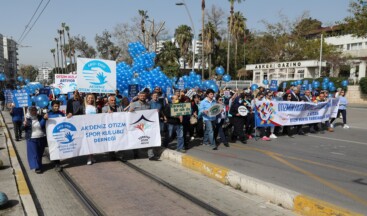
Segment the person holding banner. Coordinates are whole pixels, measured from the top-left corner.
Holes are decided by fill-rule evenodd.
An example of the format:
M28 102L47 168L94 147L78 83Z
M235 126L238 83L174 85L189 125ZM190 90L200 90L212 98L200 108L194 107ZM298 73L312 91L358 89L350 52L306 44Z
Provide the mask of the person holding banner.
M49 112L44 115L44 119L47 120L50 118L66 117L65 116L65 114L60 111L60 106L61 102L57 100L55 100L51 102L51 106L52 108ZM62 167L60 163L60 160L54 160L55 168L54 166L55 171L59 172L62 171Z
M269 90L270 91L266 91L265 101L270 103L273 99L273 92ZM278 137L274 134L275 126L271 126L270 129L270 134L269 138L274 139L275 139Z
M10 112L11 117L12 115L12 120L14 129L14 133L16 140L16 141L20 141L20 140L22 137L22 125L24 117L24 111L22 107L15 107L15 106L13 103Z
M42 173L42 158L45 148L47 144L47 140L46 136L45 129L46 122L43 116L37 114L38 109L34 106L30 106L28 114L27 112L24 123L25 136L27 145L27 153L28 163L31 170L34 170L38 174Z
M291 91L291 101L298 102L302 101L301 100L299 93L300 93L299 88L297 87L293 87ZM305 135L305 134L302 129L302 126L304 125L298 125L296 126L297 130L297 133L300 135Z
M79 90L75 90L73 94L74 97L73 98L68 100L67 102L67 106L66 111L68 119L74 115L80 115L84 114L84 110L83 101L78 91Z
M209 110L212 106L216 104L216 102L214 99L214 90L210 89L206 89L206 98L200 102L199 115L202 115L203 117L205 130L204 133L203 143L204 145L208 145L208 141L213 150L217 150L217 148L214 137L215 123L216 116L210 116L209 114Z
M131 103L129 111L131 112L143 110L148 110L150 109L150 105L146 100L147 97L146 92L142 91L143 92L139 92L138 97L138 101ZM159 157L155 156L153 148L149 148L147 152L149 160L154 161L159 161ZM139 156L139 151L138 149L134 149L134 157L136 160Z
M95 105L95 95L90 93L86 95L85 100L85 109L84 111L86 115L90 115L97 114L98 112L97 107ZM88 155L87 165L91 165L96 162L92 154Z
M108 97L108 104L102 108L102 113L108 113L119 112L123 112L123 109L119 106L117 104L116 99L117 97L112 95ZM111 160L116 160L117 156L116 157L116 152L113 151L109 153ZM120 160L124 162L126 162L126 160L121 156Z

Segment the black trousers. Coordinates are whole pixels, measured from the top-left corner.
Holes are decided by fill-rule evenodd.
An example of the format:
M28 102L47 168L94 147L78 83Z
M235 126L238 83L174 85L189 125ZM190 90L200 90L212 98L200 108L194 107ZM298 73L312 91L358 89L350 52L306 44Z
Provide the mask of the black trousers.
M232 138L235 140L233 140L234 142L237 137L242 141L246 140L246 137L244 131L244 126L246 122L246 118L244 117L232 117L232 122L234 129Z
M16 140L20 139L22 136L22 131L21 129L22 125L22 121L14 121L13 124L14 128L14 132Z

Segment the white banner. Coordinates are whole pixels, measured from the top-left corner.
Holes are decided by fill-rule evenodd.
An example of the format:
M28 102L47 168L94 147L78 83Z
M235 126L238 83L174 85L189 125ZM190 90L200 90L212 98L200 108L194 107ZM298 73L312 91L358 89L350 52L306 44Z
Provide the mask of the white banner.
M308 102L299 102L277 101L266 102L262 101L256 103L255 123L257 127L280 126L297 125L323 122L336 117L339 105L339 99L331 99L327 102L314 103Z
M161 146L161 140L158 115L157 110L144 110L146 111L126 112L121 112L96 114L92 117L89 115L74 116L70 118L51 118L47 121L46 130L51 160L64 159L84 155L114 151L143 148L157 146Z
M116 62L114 61L97 59L79 58L77 60L77 78L78 88L79 92L94 93L115 93L116 87Z
M57 88L59 88L61 90L60 94L67 94L68 92L72 92L77 89L77 82L76 84L77 75L75 74L55 74L55 83L54 87Z

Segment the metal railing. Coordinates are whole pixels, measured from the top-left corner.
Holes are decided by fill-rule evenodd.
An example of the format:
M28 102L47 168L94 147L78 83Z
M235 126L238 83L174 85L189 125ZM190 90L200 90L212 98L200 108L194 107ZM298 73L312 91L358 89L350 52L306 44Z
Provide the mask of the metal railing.
M230 82L218 81L217 80L217 85L221 88L227 87L233 89L242 89L250 87L252 84L253 83L252 80L231 80Z

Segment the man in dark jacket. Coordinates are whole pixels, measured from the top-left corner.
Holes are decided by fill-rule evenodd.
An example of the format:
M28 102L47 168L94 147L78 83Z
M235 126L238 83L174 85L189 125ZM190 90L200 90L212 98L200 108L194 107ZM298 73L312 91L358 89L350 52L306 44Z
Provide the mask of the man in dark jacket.
M20 141L20 140L22 137L22 130L21 130L24 117L24 113L23 108L19 107L17 108L13 103L13 105L10 111L10 115L12 116L12 120L14 128L14 132L16 140L16 141Z
M164 114L167 120L168 128L168 133L166 133L165 142L164 146L167 147L171 140L173 132L174 131L176 132L177 140L177 146L176 150L180 152L185 153L184 146L183 131L183 127L182 123L183 121L183 117L181 116L172 116L171 113L171 104L167 105L164 109ZM174 104L179 103L178 97L174 94L171 98L172 104Z
M243 129L246 122L246 117L241 115L238 110L240 106L245 106L245 99L244 101L245 96L243 92L241 95L234 100L230 109L230 113L232 116L232 121L234 128L234 133L232 137L234 137L234 140L232 140L233 142L237 141L235 140L238 136L243 145L247 143L245 134Z

